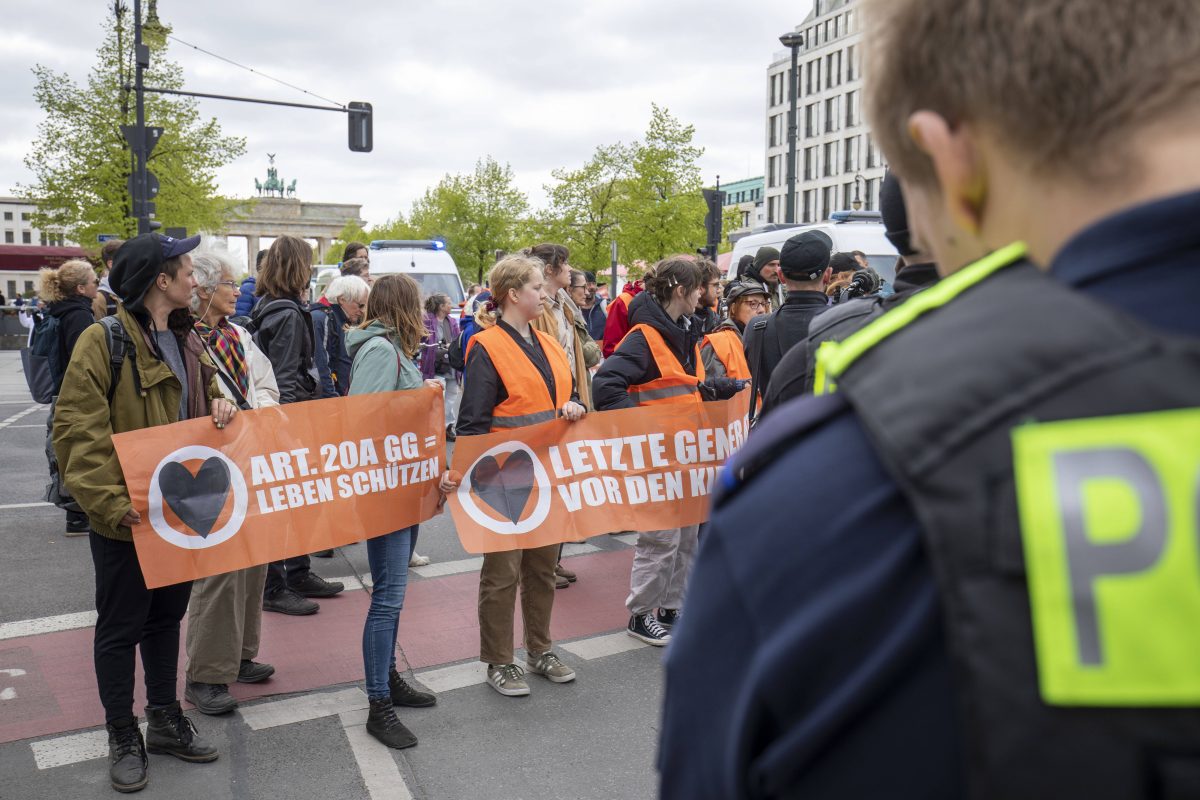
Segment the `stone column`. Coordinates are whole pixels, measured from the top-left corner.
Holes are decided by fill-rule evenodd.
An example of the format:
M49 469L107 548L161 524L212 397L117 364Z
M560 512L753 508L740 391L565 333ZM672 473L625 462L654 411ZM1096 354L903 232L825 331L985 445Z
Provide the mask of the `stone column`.
M257 235L247 235L247 265L249 275L254 276L257 274L256 263L257 254L260 248L260 237Z
M317 237L317 264L324 264L324 259L328 251L330 243L330 239L326 237Z

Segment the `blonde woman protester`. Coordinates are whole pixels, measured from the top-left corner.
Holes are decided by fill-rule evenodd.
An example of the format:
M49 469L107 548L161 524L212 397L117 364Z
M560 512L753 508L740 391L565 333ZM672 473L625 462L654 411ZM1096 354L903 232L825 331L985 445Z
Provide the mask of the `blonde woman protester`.
M254 661L258 653L261 625L263 591L267 570L266 564L193 581L189 606L186 642L187 658L185 697L203 713L215 716L233 711L239 704L227 689L230 682L255 683L271 677L275 667ZM228 320L235 310L240 285L228 254L218 252L201 252L192 257L196 284L191 303L195 329L217 369L218 386L226 399L245 410L279 405L279 392L271 363L246 330Z
M542 260L515 254L498 261L488 276L493 299L477 311L476 319L482 329L472 339L466 354L464 385L457 427L460 436L483 434L561 417L575 422L587 412L581 404L567 357L555 339L530 325L542 315L546 292ZM487 664L488 685L505 696L522 696L531 693L522 668L513 662L513 627L517 588L520 586L527 669L556 683L572 682L576 674L551 651L550 625L555 589L555 567L560 546L555 545L485 554L481 571L478 604L481 642L480 660Z
M62 380L79 336L94 322L92 305L98 293L99 280L91 263L81 259L71 259L56 268L43 268L40 272L40 296L47 304L46 314L57 320L57 360L51 362L56 386L61 387ZM88 517L73 501L66 509L66 537L87 536L90 531ZM48 422L48 430L52 423L52 418Z
M436 704L436 696L410 686L396 670L395 658L399 616L405 595L409 562L414 552L416 525L366 540L373 586L362 638L366 690L371 707L365 729L387 747L402 749L417 745L417 738L395 715L394 705L409 707L428 707ZM419 284L405 274L387 274L377 279L369 296L361 326L347 332L346 342L353 365L348 378L350 395L419 389L424 385L442 388L437 381L423 380L413 360L425 335ZM457 486L445 472L439 488L449 492Z

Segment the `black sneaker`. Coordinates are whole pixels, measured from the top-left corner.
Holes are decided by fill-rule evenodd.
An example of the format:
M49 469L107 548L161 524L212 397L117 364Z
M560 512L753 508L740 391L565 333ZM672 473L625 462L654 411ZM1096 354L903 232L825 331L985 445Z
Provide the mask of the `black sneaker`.
M418 708L430 707L436 704L437 700L435 695L431 693L420 691L405 681L398 671L394 669L389 672L389 684L390 694L393 704L407 707Z
M659 609L657 612L657 621L663 626L669 629L673 627L673 625L677 623L680 616L680 611L676 609Z
M238 702L228 691L227 684L212 684L187 681L185 687L185 698L190 702L202 713L209 715L219 715L231 712L238 707Z
M671 637L669 631L658 622L655 612L631 616L626 632L631 636L653 646L664 646L669 642Z
M344 585L340 582L333 582L327 581L314 573L310 572L296 582L289 581L289 589L299 595L311 598L322 598L334 596L344 590Z
M246 659L243 659L240 663L237 682L250 684L260 682L272 676L276 669L270 664L261 663Z
M455 426L452 424L447 426L446 431L446 440L450 442L456 441L456 431Z
M185 761L202 763L217 760L218 752L216 748L200 737L191 719L184 715L178 701L168 706L156 707L146 706L148 726L146 737L146 747L149 753L171 755Z
M385 697L370 701L369 715L366 724L366 731L387 747L395 749L406 749L414 746L418 743L415 735L400 722L396 715L391 698Z
M319 604L307 599L292 591L285 589L264 596L263 610L273 612L297 616L311 615L319 611Z
M131 793L143 789L148 783L147 767L148 763L145 745L135 717L120 721L127 723L121 725L107 724L110 765L110 781L113 789L122 793Z

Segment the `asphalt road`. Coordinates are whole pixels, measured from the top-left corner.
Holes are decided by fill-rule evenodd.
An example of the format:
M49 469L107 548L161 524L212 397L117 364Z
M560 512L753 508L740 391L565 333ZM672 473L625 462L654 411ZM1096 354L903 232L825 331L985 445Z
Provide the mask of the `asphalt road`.
M406 633L406 608L399 623L402 655L427 643L409 637L436 637L441 627L460 638L456 659L414 667L415 677L438 689L438 706L401 715L421 739L418 748L391 752L365 735L359 640L364 593L350 589L311 620L326 620L310 637L291 619L268 614L263 624L273 631L274 650L260 655L297 679L276 684L280 690L307 680L304 690L275 692L270 683L232 714L216 718L188 712L222 750L213 764L192 766L165 756L150 756L150 785L140 796L212 799L286 797L380 800L384 798L506 799L529 798L650 798L656 794L655 761L663 650L637 645L624 634L620 599L627 585L628 540L602 536L590 540L569 563L578 566L581 582L557 594L555 616L573 621L575 636L564 636L555 647L580 676L574 684L554 685L531 676L532 697L503 698L474 678L470 555L462 551L447 515L421 525L418 550L453 574L410 577L410 596L456 597L454 604L424 609L419 633ZM93 609L94 582L87 538L66 538L63 511L41 504L45 481L45 409L34 405L25 388L17 352L0 353L0 653L0 800L111 797L94 685L89 630L75 618ZM333 560L314 560L314 569L326 577L369 576L364 544L341 547ZM12 738L37 718L48 732L32 737ZM61 722L83 707L87 725ZM39 633L46 618L52 632Z

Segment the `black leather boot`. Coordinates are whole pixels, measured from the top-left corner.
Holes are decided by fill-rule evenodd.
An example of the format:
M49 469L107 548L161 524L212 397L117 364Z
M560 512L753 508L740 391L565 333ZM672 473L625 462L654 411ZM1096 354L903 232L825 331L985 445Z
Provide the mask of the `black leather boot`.
M389 686L392 702L396 705L417 708L429 707L436 704L436 696L431 693L420 691L405 681L396 669L392 669L389 673Z
M143 789L148 783L147 769L148 765L145 744L135 716L121 721L128 724L106 724L108 735L111 785L117 792L130 793Z
M367 732L389 748L398 749L406 749L414 746L418 743L415 735L400 722L396 715L390 696L371 700L368 719L366 725Z
M148 724L146 739L147 751L154 754L168 754L189 762L211 762L218 757L217 749L199 736L195 727L191 720L183 714L179 703L176 702L168 706L156 707L146 706L146 713Z

